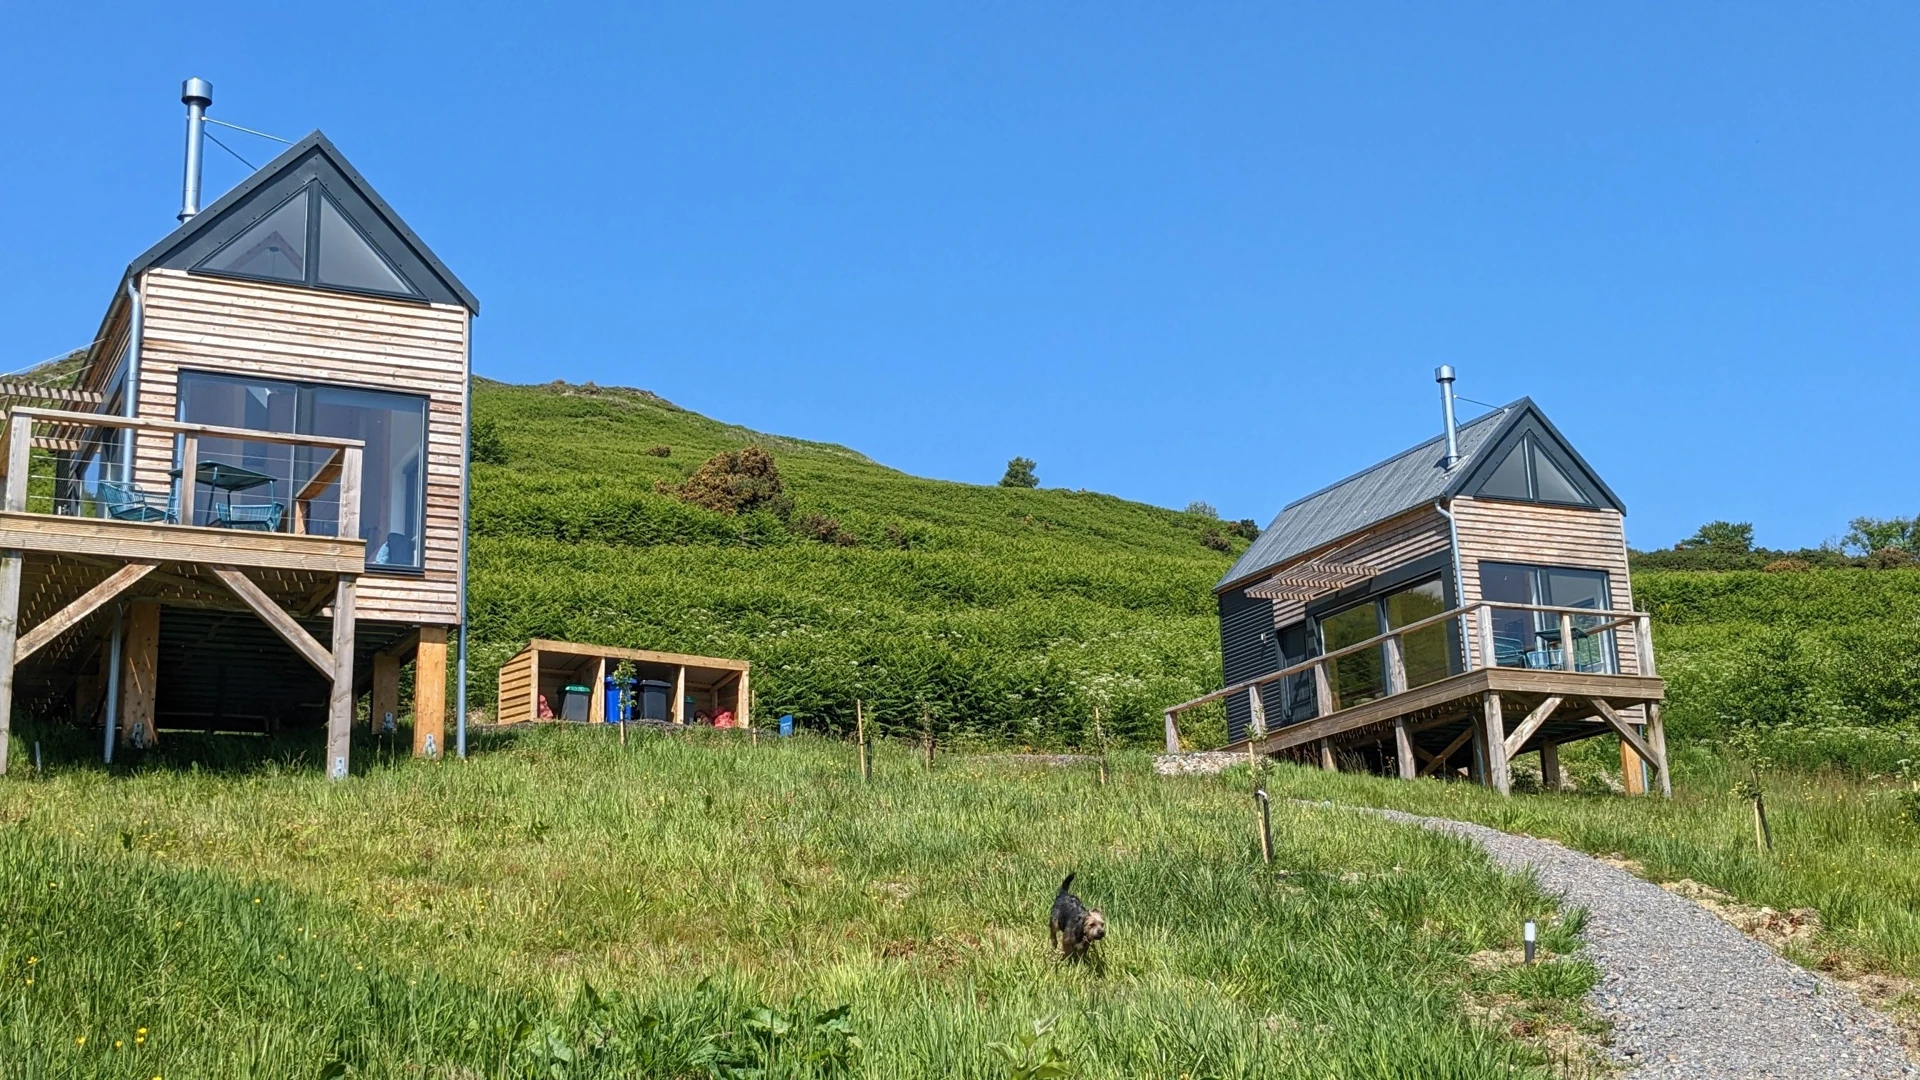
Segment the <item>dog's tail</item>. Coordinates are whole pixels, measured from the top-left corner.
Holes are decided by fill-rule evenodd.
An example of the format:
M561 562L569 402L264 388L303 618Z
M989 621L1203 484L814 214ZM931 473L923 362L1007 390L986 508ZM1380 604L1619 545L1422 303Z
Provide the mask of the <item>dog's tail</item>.
M1058 891L1057 895L1063 895L1068 892L1076 874L1070 872L1062 883Z

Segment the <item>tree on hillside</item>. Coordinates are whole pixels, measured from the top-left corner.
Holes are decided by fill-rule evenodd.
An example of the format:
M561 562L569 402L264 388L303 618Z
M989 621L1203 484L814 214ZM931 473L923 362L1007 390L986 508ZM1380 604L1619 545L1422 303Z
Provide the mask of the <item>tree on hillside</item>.
M1867 555L1890 549L1911 553L1920 552L1920 516L1912 519L1857 517L1850 522L1850 530L1841 541L1843 549L1851 553Z
M1737 554L1747 554L1753 551L1753 526L1750 522L1735 523L1722 520L1710 522L1701 526L1693 536L1678 543L1677 548L1684 550L1706 550L1720 553Z
M1009 462L1005 473L999 482L999 486L1014 488L1037 488L1039 482L1035 472L1036 462L1032 459L1021 457L1014 457Z
M1194 500L1187 505L1184 512L1210 519L1218 519L1217 509L1212 505L1202 500Z
M478 463L505 465L508 461L508 453L495 421L491 418L477 418L471 423L469 448L471 460Z

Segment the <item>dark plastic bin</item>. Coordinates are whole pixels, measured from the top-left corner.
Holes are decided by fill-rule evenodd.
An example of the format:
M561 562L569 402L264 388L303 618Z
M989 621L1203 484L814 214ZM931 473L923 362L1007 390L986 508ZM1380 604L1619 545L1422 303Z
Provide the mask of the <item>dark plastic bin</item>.
M582 685L568 685L563 688L560 719L567 721L584 722L588 720L590 715L590 688Z
M654 680L640 680L638 694L639 720L666 721L670 719L670 707L672 688L669 682Z

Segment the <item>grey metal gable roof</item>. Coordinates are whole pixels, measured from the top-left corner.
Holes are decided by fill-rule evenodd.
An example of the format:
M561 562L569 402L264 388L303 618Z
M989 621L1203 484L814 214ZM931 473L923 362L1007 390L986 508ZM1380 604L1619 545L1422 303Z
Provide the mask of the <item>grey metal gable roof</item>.
M277 206L284 195L317 176L335 198L348 203L348 213L368 233L368 237L430 301L458 304L477 316L480 303L321 132L315 131L292 145L134 260L126 271L129 278L153 267L187 269Z
M1300 499L1284 508L1220 581L1216 589L1252 576L1312 549L1451 494L1451 489L1471 473L1479 453L1497 442L1509 424L1525 413L1535 412L1530 399L1523 399L1477 418L1457 428L1460 460L1451 471L1443 467L1445 436L1441 434L1380 463Z

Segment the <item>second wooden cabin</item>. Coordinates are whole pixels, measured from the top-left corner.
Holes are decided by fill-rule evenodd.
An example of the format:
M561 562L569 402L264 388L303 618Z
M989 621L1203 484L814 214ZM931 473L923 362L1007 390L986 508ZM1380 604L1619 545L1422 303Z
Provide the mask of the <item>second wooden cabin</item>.
M1168 750L1179 749L1179 715L1200 704L1224 700L1230 748L1304 757L1331 768L1343 761L1406 778L1459 771L1505 792L1514 756L1537 751L1546 782L1558 784L1558 746L1602 734L1620 735L1627 789L1643 790L1647 765L1661 791L1669 787L1648 616L1634 610L1622 502L1532 401L1525 398L1456 427L1449 368L1441 368L1445 432L1285 507L1217 586L1225 688L1167 711Z

